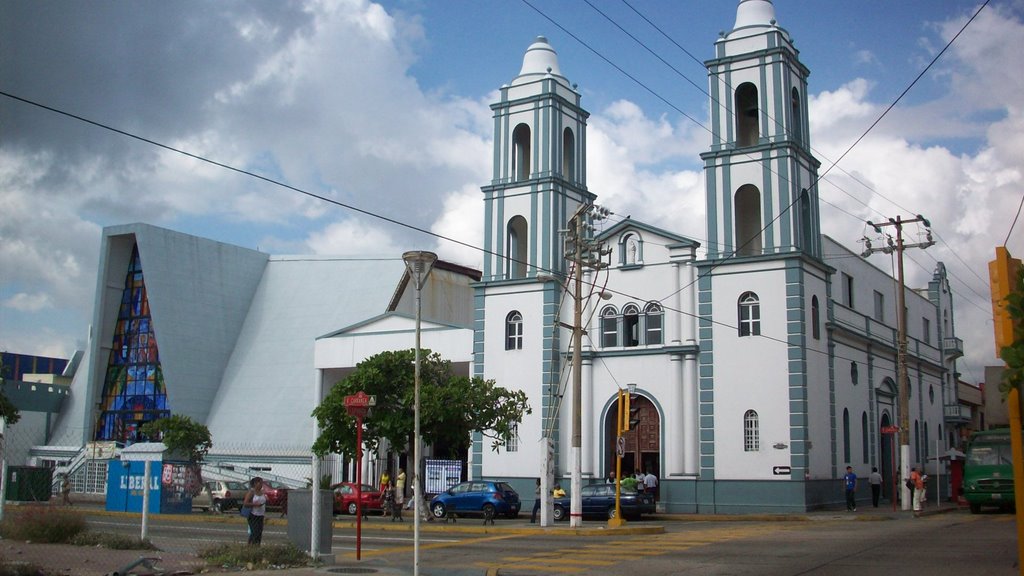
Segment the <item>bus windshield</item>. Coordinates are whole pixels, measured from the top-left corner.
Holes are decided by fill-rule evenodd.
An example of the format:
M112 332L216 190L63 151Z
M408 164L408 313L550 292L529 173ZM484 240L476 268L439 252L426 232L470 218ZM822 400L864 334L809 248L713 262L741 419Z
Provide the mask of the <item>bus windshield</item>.
M1009 444L980 444L976 443L971 445L967 455L967 464L972 465L993 466L1012 465L1012 456Z

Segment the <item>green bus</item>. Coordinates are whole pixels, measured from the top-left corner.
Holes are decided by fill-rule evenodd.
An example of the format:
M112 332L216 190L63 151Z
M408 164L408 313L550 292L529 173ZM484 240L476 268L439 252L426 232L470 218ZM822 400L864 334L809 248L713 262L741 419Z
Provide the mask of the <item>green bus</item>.
M977 432L972 435L967 449L964 468L963 491L972 513L979 513L982 506L996 506L1013 509L1014 505L1014 484L1010 433L1008 428Z

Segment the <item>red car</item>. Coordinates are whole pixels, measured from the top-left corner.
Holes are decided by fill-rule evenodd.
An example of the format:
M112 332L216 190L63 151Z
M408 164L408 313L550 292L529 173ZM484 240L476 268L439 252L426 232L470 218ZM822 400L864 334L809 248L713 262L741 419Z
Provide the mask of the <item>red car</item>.
M344 513L352 515L356 515L356 484L352 482L342 482L333 485L334 495L334 514ZM361 484L361 506L364 511L381 511L383 507L383 496L379 490L367 484Z
M264 480L264 492L267 497L267 504L268 508L279 508L283 513L287 513L287 498L289 488L279 482L268 480Z

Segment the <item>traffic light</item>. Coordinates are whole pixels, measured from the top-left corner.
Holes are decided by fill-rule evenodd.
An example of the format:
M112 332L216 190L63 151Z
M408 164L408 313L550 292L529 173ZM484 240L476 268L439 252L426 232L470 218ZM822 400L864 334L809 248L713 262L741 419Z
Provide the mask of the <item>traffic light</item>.
M1013 344L1016 338L1015 324L1010 314L1007 304L1007 297L1014 291L1021 268L1021 260L1011 257L1005 246L996 247L996 260L989 262L990 280L996 355L1000 356L1002 348Z
M627 393L623 395L625 399L625 408L624 413L626 416L624 420L624 425L623 432L627 431L636 426L639 422L639 407L634 407L631 402L637 399L636 395Z

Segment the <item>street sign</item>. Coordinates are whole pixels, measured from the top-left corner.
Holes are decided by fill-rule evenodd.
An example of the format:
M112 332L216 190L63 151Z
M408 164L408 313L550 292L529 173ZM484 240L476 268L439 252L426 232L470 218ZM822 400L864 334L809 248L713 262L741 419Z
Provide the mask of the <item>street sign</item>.
M893 434L898 433L900 427L896 426L883 426L881 429L881 433L886 434Z
M774 466L772 470L774 475L791 475L791 466Z
M616 453L618 457L623 457L625 454L625 437L621 436L618 436L616 442Z
M365 407L376 406L375 396L366 395L365 392L360 391L353 395L346 396L344 400L344 405L347 407Z

